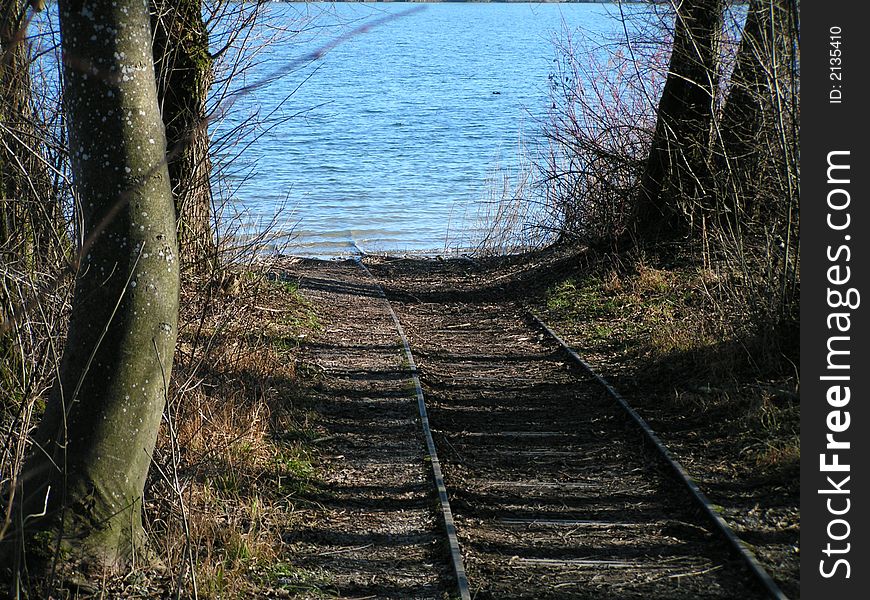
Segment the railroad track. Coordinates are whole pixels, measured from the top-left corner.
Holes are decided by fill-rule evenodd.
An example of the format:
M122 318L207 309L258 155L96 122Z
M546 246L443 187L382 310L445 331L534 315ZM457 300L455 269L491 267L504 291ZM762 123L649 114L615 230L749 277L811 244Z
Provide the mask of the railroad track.
M645 423L609 385L597 375L541 321L517 307L466 299L460 292L454 302L416 297L393 304L378 282L379 293L387 303L403 343L414 383L459 596L463 599L508 598L786 598L749 553ZM360 267L377 280L361 260Z

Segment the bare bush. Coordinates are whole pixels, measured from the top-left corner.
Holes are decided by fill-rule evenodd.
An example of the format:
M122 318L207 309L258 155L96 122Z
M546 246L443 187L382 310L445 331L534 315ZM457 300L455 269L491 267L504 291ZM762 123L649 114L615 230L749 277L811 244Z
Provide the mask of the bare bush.
M661 75L662 53L649 57L653 62L644 65L645 82L638 75L637 57L625 46L602 46L582 32L563 31L561 39L556 41L557 60L555 72L551 76L552 107L544 130L548 143L541 165L549 225L568 241L598 246L614 244L628 228L632 212L632 200L637 194L639 179L649 148L656 115L646 98L664 85Z
M692 63L699 89L705 89L710 131L701 135L679 135L680 128L661 123L658 99L662 94L671 68L668 57L680 11L675 4L655 6L641 12L621 13L623 38L619 43L600 44L581 33L564 32L557 44L558 58L552 79L552 110L545 131L549 143L541 163L550 223L566 241L611 248L639 245L656 254L664 249L658 234L645 237L644 232L657 230L650 221L660 218L668 231L666 256L678 256L713 272L720 284L709 290L729 326L726 334L753 341L749 353L773 353L773 362L795 359L799 284L799 54L796 3L790 0L754 0L749 6L731 5L722 16L723 29L714 37L716 64ZM664 169L659 181L661 213L639 210L638 202L648 203L649 169L652 163ZM661 126L673 133L666 145L667 161L650 158ZM687 48L710 47L710 43L689 39Z

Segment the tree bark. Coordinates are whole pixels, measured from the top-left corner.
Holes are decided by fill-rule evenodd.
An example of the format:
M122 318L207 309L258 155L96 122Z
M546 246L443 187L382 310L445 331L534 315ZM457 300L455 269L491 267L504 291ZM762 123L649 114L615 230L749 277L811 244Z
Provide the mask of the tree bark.
M775 77L773 66L776 60L780 66L780 76L791 73L792 69L788 62L792 55L789 47L793 40L792 0L751 0L738 50L735 66L720 122L721 142L718 148L717 169L725 175L732 186L735 201L731 211L735 219L757 217L756 191L759 181L765 180L763 168L771 163L766 156L771 141L763 139L764 133L776 132ZM785 82L783 89L794 87Z
M17 283L9 272L31 270L35 256L37 222L33 219L38 204L41 200L34 191L45 192L44 180L37 176L42 170L37 160L36 149L27 145L37 146L32 125L30 66L30 59L24 40L24 28L27 5L21 0L0 0L0 394L7 393L11 396L23 364L15 340L16 292Z
M9 246L16 245L26 236L24 230L27 200L22 198L27 174L22 172L18 162L24 154L17 138L29 112L30 94L29 63L22 30L26 5L20 0L0 0L0 252L8 251Z
M212 201L210 182L211 166L206 111L207 96L213 80L213 74L207 28L203 21L201 0L150 0L151 21L154 32L154 56L158 87L158 96L167 137L169 171L175 202L181 251L185 263L200 263L212 255L214 243L211 225Z
M144 0L59 0L66 110L68 119L72 168L81 206L85 236L60 374L33 440L33 449L20 479L15 512L17 551L38 550L33 532L49 530L61 545L61 557L94 567L118 571L143 550L142 494L162 415L175 344L178 309L179 275L174 208L165 157L165 134L157 103L149 14Z
M43 161L44 141L43 132L35 119L30 71L31 57L25 38L28 4L36 7L36 3L19 0L0 0L0 204L0 246L19 245L18 255L31 264L40 258L37 254L47 249L53 239L61 237L57 230L58 211L48 172Z
M709 204L708 169L708 156L717 88L717 56L722 24L722 0L683 0L676 5L674 40L668 74L658 108L657 122L650 152L642 177L633 222L633 230L640 242L651 242L687 234L692 208Z

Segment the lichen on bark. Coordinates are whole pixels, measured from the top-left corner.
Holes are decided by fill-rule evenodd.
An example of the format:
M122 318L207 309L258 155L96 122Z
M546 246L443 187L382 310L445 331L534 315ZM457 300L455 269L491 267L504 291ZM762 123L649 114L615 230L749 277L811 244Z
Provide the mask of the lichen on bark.
M142 494L164 407L176 337L179 277L175 214L165 157L165 133L158 109L148 9L144 0L59 0L65 96L73 174L81 206L85 240L81 253L68 334L59 376L33 440L33 449L20 479L12 534L3 552L26 552L35 532L50 531L71 563L118 571L128 565L134 555L143 556Z

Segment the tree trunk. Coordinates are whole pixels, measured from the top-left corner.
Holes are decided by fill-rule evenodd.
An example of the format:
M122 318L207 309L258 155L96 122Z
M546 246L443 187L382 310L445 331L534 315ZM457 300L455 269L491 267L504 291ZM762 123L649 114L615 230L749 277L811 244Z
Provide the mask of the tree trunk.
M16 246L26 234L23 229L26 222L26 201L21 195L25 187L26 173L23 173L17 162L23 154L18 134L29 111L30 96L29 63L22 30L25 5L21 0L0 0L0 204L0 252L8 253L10 246Z
M18 253L29 265L40 258L37 254L46 250L53 239L58 238L57 223L58 212L52 192L51 179L43 161L43 133L35 120L30 71L31 57L25 39L28 3L21 0L0 0L0 204L0 246L18 245Z
M756 189L759 182L765 179L762 170L764 164L769 164L766 155L769 141L762 139L764 132L777 131L776 114L773 64L778 61L782 75L792 72L786 60L792 54L788 46L791 41L790 33L793 29L791 0L751 0L748 11L732 77L720 123L721 141L717 155L717 169L724 173L731 185L735 200L732 212L735 219L756 217L759 208L756 204ZM784 85L783 90L793 86Z
M179 276L174 207L165 159L165 133L158 109L148 9L142 0L59 0L66 107L73 172L82 210L85 237L60 375L34 437L34 446L19 483L14 523L19 550L38 550L33 532L50 530L49 540L60 540L60 556L80 564L115 571L124 568L143 547L142 494L165 402L165 389L171 370L177 327Z
M158 94L163 120L166 128L169 170L178 220L179 242L184 262L198 264L212 256L214 243L211 225L212 201L210 182L211 167L206 112L207 95L213 81L212 60L210 54L207 28L203 21L201 0L150 0L151 19L154 32L154 56L158 87Z
M657 123L650 152L641 181L635 212L633 228L638 241L645 242L683 235L687 232L693 210L710 202L709 195L708 156L717 87L717 55L722 26L722 0L684 0L676 5L674 40L668 74L658 109Z
M32 217L39 198L33 196L31 185L38 185L37 178L29 181L30 171L36 171L34 151L26 146L27 142L33 143L31 120L31 91L29 71L30 62L24 39L24 20L27 5L21 0L0 0L0 394L7 393L11 396L23 364L15 342L16 280L9 273L30 270L35 255L34 224Z

